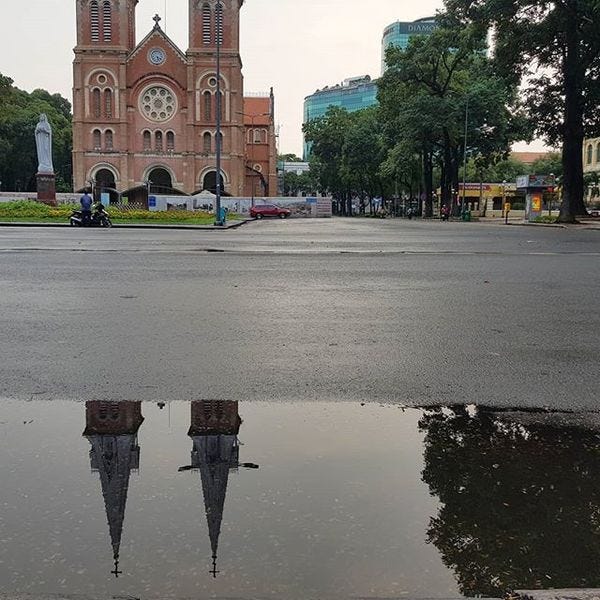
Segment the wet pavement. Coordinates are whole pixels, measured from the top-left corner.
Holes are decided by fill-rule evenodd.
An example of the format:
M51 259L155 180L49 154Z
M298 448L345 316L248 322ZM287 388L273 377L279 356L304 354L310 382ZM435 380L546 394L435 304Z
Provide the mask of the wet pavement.
M600 415L463 407L404 409L389 405L350 403L278 403L210 401L156 403L134 402L6 402L0 405L0 594L154 598L448 598L462 595L499 597L509 590L548 587L598 587L600 551Z
M217 235L207 232L0 229L0 398L22 399L126 400L187 400L199 397L240 400L393 402L410 405L475 402L488 405L597 409L600 314L598 307L600 239L599 232L454 223L334 219L255 223Z
M600 587L600 417L598 395L600 236L594 231L370 220L291 221L255 224L222 233L0 229L0 599L74 598L99 599L283 599L500 597L517 589Z

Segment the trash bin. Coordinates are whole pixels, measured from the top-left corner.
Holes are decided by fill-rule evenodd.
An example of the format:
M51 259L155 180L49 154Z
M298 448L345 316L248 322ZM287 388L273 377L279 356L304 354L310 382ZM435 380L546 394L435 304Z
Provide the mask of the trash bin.
M471 217L471 210L467 209L462 214L462 220L466 222L470 222L472 220Z
M221 207L219 211L218 220L222 225L225 225L227 216L227 212L225 208Z

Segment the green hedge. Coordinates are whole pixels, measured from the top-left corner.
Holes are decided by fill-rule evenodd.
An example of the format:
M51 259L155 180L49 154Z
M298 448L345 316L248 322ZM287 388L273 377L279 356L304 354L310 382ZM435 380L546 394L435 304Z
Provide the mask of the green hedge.
M59 222L67 220L73 210L79 208L77 205L63 205L56 207L33 201L0 202L0 220L27 220L38 219L42 221L54 220ZM208 222L214 221L214 214L202 211L194 211L178 210L159 212L154 212L142 210L121 210L114 208L107 208L111 218L116 221L134 221L172 223L191 222L189 223ZM237 214L229 213L228 219L240 218Z

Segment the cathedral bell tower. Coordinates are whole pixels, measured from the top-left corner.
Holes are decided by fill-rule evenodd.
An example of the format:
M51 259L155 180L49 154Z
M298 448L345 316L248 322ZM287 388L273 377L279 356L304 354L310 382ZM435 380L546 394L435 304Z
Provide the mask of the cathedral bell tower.
M204 189L215 192L217 177L215 165L216 129L216 115L219 104L221 112L221 190L233 196L243 196L245 176L244 153L244 133L243 116L244 108L242 63L240 55L240 11L244 0L189 0L189 21L188 80L194 84L193 95L190 99L190 105L195 107L194 113L190 115L189 127L193 130L195 161L194 170L198 175L195 189ZM220 51L220 81L218 86L216 77L217 47ZM217 93L221 94L220 104L217 101Z
M120 187L120 176L127 176L126 159L126 97L127 91L125 67L128 55L135 49L135 10L138 0L76 0L77 43L73 68L73 144L74 186L76 191L83 187L93 188L97 199L102 191L113 191Z
M217 35L220 35L221 48L223 52L232 53L239 55L239 32L240 10L245 0L189 0L189 51L202 51L208 53L215 53L217 44Z
M77 0L76 10L77 28L77 50L89 50L96 52L118 49L128 52L135 48L135 10L138 0Z

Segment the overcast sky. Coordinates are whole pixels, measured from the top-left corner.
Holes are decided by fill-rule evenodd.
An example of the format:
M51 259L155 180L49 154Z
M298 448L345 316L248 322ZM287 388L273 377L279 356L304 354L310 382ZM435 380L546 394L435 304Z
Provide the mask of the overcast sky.
M442 7L442 0L246 0L242 10L242 31L241 54L244 61L245 92L267 92L272 85L275 89L277 108L276 121L280 127L281 151L302 154L301 123L304 97L325 86L337 83L348 77L367 74L375 77L380 74L381 40L384 28L397 20L411 20L432 15ZM38 88L60 93L71 100L73 48L76 42L75 29L75 0L1 0L3 8L0 30L0 73L13 78L17 86L28 91ZM161 24L184 52L187 48L188 0L140 0L137 11L137 29L138 41L144 37L153 26L152 17L157 13L166 18Z

